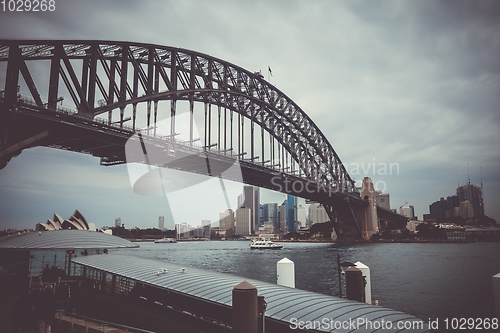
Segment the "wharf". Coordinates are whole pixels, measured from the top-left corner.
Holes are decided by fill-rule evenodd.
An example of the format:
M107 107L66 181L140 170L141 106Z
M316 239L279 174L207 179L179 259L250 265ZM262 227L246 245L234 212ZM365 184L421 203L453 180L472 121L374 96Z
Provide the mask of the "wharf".
M115 324L75 315L67 314L62 311L57 311L52 324L52 333L59 333L69 332L80 333L153 333L151 332L130 327L123 327L123 325ZM9 320L9 318L14 300L2 300L0 303L0 332L5 333L13 333L13 328ZM33 318L26 318L26 328L25 333L38 333L38 329Z
M326 319L330 325L315 325L315 328L302 330L308 332L324 332L339 331L331 326L336 323L341 324L364 319L373 322L391 322L395 325L402 324L399 332L409 331L414 332L428 332L428 327L420 319L402 312L382 307L335 297L239 277L230 274L213 272L166 262L161 260L130 256L107 254L103 255L74 258L72 263L82 267L82 287L87 286L86 296L91 290L103 297L114 299L122 304L129 303L137 309L142 309L165 316L170 320L197 330L223 333L231 331L232 289L244 280L254 285L267 304L265 315L265 327L272 332L295 332L294 323L324 323ZM373 328L358 327L350 331L363 332L373 332L379 329ZM90 309L104 303L105 299L100 297L98 302L87 303ZM100 306L98 313L102 313L115 306ZM414 329L408 329L404 324L422 323ZM133 320L132 311L126 320ZM154 321L148 321L152 326ZM143 327L150 330L156 329Z

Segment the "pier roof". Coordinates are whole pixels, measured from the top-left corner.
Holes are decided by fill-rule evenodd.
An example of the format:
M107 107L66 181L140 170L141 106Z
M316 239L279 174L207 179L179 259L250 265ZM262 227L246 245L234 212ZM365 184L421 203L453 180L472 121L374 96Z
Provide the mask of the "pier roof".
M142 283L166 290L174 291L185 295L228 306L232 306L232 291L235 286L245 280L257 287L258 294L264 296L267 303L266 317L283 322L292 323L322 321L325 317L331 323L306 331L323 332L378 332L382 330L363 326L353 329L351 325L346 329L333 327L333 322L357 322L358 318L368 321L381 323L390 321L394 326L392 332L429 332L427 325L422 329L395 329L398 322L416 322L421 320L411 315L384 307L367 304L327 295L277 285L224 273L209 271L167 262L162 260L131 256L107 254L73 258L74 263L138 281Z
M81 230L55 230L49 231L30 232L15 234L8 236L0 237L0 249L90 249L130 248L139 246L125 239L100 232Z

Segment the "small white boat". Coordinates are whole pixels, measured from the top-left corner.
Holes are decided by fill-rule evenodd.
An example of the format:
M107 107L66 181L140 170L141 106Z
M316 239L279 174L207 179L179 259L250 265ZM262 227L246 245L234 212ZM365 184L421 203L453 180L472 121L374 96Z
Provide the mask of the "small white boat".
M268 240L255 240L249 245L251 249L279 249L283 248L283 245L278 245Z
M155 243L177 243L175 239L171 238L165 238L155 241Z

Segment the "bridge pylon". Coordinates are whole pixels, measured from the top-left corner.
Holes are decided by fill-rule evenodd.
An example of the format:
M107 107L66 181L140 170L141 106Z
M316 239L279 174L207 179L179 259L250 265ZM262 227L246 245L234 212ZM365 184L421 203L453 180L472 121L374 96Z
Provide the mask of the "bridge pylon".
M379 229L377 209L376 200L376 195L373 183L370 177L364 177L363 182L362 180L361 198L368 202L368 205L360 208L360 218L361 230L362 238L366 240L370 240L373 234L378 233Z

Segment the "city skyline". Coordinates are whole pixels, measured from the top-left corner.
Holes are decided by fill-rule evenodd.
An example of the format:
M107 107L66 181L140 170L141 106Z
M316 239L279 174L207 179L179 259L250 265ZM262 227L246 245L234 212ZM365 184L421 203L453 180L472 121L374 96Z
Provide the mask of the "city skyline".
M415 209L415 214L420 218L429 212L429 205L440 198L452 195L458 184L466 185L469 174L473 185L484 184L485 214L500 222L500 178L499 171L500 122L499 105L500 70L497 59L500 5L494 2L475 1L391 2L346 1L330 2L281 1L271 2L217 1L218 11L209 10L215 5L199 1L166 1L161 7L151 0L138 3L109 1L104 3L89 1L84 3L58 3L56 11L51 13L0 13L0 38L94 39L123 40L174 46L209 54L252 71L262 70L264 77L295 101L319 127L359 185L364 176L368 176L391 196L391 208L398 208L408 201ZM143 228L155 226L159 216L165 216L165 227L172 229L173 224L167 198L141 196L133 192L126 166L101 167L98 159L91 156L46 148L32 148L24 151L0 171L0 228L31 228L51 217L54 211L68 217L77 208L95 225L112 225L118 216L126 227L137 226ZM261 202L282 202L286 195L261 189ZM384 173L383 166L398 165L393 174ZM189 206L181 207L189 218ZM3 75L0 79L0 91L5 83ZM134 25L123 24L134 17ZM0 66L0 76L5 74L5 67ZM270 66L273 76L266 75ZM165 19L171 28L165 29Z

